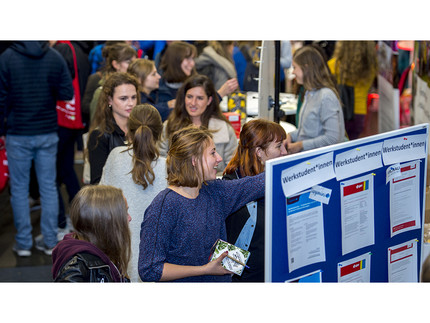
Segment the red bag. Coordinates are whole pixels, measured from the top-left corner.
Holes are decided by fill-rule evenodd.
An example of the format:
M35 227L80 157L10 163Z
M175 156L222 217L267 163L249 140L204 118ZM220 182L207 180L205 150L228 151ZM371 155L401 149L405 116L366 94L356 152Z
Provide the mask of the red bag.
M7 156L4 142L0 137L0 193L5 189L8 183L9 177L9 172L8 167Z
M71 41L58 41L58 43L63 43L67 44L70 48L73 54L74 64L75 76L73 80L74 96L71 101L57 101L57 110L58 124L59 126L71 129L83 129L84 127L83 122L82 124L81 107L80 90L79 85L78 72L76 56L74 48L70 42Z

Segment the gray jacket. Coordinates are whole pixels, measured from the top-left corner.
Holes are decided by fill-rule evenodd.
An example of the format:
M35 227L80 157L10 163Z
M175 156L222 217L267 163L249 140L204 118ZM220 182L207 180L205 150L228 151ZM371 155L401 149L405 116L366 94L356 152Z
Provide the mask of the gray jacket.
M234 64L228 60L217 53L215 51L211 46L207 46L199 56L195 59L196 69L199 74L203 74L207 76L211 79L214 84L216 90L220 89L223 84L228 80L232 78L237 78L236 70Z

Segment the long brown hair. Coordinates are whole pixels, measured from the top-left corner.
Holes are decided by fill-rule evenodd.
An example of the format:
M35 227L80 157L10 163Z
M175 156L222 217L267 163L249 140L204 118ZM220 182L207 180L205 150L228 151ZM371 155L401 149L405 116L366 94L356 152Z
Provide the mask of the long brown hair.
M209 120L213 117L225 121L226 121L229 126L230 124L220 109L218 96L213 83L207 76L196 74L198 75L191 76L187 79L177 93L175 107L167 119L166 134L168 139L175 131L192 124L191 118L189 116L185 106L185 99L187 91L196 87L202 87L208 98L212 97L212 100L201 117L201 125L208 128Z
M123 276L127 276L127 268L131 252L131 236L129 228L127 206L121 189L105 185L86 185L76 195L73 200L70 207L70 216L77 238L91 243L105 253L118 269Z
M133 180L137 185L142 185L145 190L148 186L148 185L153 183L155 176L151 163L159 157L159 151L156 143L160 140L163 127L161 116L156 108L149 104L141 104L133 108L128 120L128 147L133 150L133 155L132 159L133 165L131 172Z
M140 102L140 98L139 85L137 78L130 74L118 72L113 72L107 79L103 86L97 103L97 107L94 115L94 119L91 123L91 128L90 126L89 133L90 133L96 129L99 131L99 137L106 133L113 133L114 129L115 122L111 106L109 106L109 98L113 98L115 89L120 85L129 84L133 85L136 89L137 95L137 102Z
M331 75L331 73L327 64L321 53L315 48L312 46L307 45L302 47L295 51L293 57L293 61L302 69L303 73L303 85L306 90L320 89L325 87L331 89L339 100L339 95L337 89L335 81Z
M241 176L250 176L257 175L264 171L264 165L257 159L256 149L259 147L265 152L273 140L279 141L283 141L287 136L283 127L274 122L263 119L254 119L246 123L245 123L240 133L239 143L235 154L228 164L224 171L224 175L234 173L235 170L239 169Z
M337 41L333 57L336 58L336 62L335 69L336 73L342 81L353 85L357 84L370 82L375 76L378 64L377 61L377 53L376 46L374 41Z
M179 41L175 41L168 45L167 49L162 57L160 64L160 69L162 72L162 76L167 82L172 83L181 83L185 81L188 77L182 70L181 65L182 61L186 58L195 58L197 55L197 50L195 46L186 42ZM195 68L192 73L195 74Z
M171 139L171 143L166 160L167 170L167 181L169 185L177 186L198 187L203 183L207 183L204 180L205 176L202 161L202 157L205 150L209 145L212 139L212 132L203 127L198 127L191 125L174 133ZM195 167L193 164L193 158L195 162Z

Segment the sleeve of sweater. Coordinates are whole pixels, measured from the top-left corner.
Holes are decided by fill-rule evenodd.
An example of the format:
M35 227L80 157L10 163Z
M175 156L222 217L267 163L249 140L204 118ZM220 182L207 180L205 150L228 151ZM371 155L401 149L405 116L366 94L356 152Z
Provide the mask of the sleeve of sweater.
M249 202L264 197L265 191L265 172L263 172L255 176L248 176L240 179L225 181L227 180L216 180L211 182L211 188L213 191L213 195L220 199L218 203L220 210L224 217L224 220L232 213L238 210Z
M144 219L141 226L139 251L138 270L140 278L144 281L159 281L161 278L169 247L171 233L175 226L175 203L170 203L168 194L170 190L166 190L157 195L157 196L146 210L144 215Z
M98 184L102 175L103 168L108 157L109 153L109 145L107 139L103 135L99 137L98 136L100 132L97 130L95 130L90 133L88 143L88 149L90 168L90 173L91 177L90 184Z
M319 116L322 129L322 134L319 136L311 139L303 140L303 149L308 150L326 146L338 143L339 138L341 138L341 134L339 132L339 125L341 122L340 118L343 116L340 114L341 108L339 101L335 95L331 90L330 95L326 95L322 98L320 112ZM306 122L304 120L303 124Z

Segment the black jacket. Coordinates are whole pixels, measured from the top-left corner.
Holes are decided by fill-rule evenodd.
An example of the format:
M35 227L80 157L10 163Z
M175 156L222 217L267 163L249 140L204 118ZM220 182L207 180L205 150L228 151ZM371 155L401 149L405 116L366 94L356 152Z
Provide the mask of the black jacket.
M83 252L77 254L66 263L60 270L56 278L55 277L55 282L114 282L110 266L101 259L99 257L92 254Z
M90 184L98 184L101 178L103 169L104 166L111 150L119 146L125 146L126 137L124 133L115 122L114 127L114 131L111 133L105 133L99 137L100 132L96 129L90 133L88 143L88 148L90 168L90 175L91 177Z
M57 51L49 47L48 42L30 41L20 41L14 43L0 55L0 135L9 134L30 136L57 132L57 123L56 100L71 100L73 96L72 79L64 59ZM6 129L3 124L4 118L7 118Z
M264 250L265 246L264 241L265 237L264 233L265 229L265 211L264 198L257 200L257 221L253 236L248 250L251 254L247 264L250 268L245 268L241 276L233 275L232 282L264 282ZM246 222L250 216L246 205L226 218L226 223L227 241L233 244L235 243ZM236 173L224 175L223 180L231 180L239 178Z

